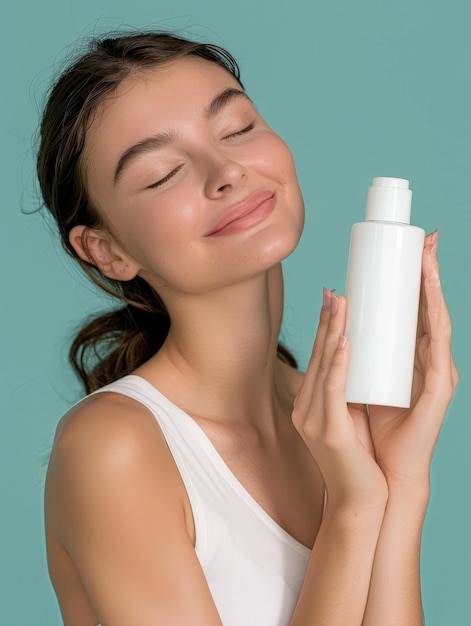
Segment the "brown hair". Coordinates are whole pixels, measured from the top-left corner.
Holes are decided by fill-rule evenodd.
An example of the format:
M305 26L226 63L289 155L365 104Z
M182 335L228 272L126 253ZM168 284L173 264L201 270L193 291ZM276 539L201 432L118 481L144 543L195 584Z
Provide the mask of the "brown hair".
M73 342L69 354L71 362L88 393L131 372L156 352L164 342L170 326L170 318L162 301L156 292L141 277L125 282L108 279L102 276L95 266L80 259L69 242L69 233L75 225L84 225L90 228L107 228L89 199L81 167L81 160L86 134L98 106L104 98L112 94L124 79L133 73L165 64L187 55L196 55L223 67L231 73L241 85L239 67L231 54L219 46L191 41L169 33L141 32L97 39L91 42L89 49L65 70L51 89L40 126L40 144L37 161L37 172L44 203L55 219L65 251L76 259L93 282L126 305L89 321L79 332ZM284 347L278 346L278 356L295 367L296 361Z

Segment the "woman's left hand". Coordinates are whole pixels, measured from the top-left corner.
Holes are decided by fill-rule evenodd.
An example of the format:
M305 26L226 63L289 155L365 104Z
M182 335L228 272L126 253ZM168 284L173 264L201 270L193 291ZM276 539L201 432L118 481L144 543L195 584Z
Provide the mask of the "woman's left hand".
M371 436L377 460L390 487L418 482L428 485L432 456L445 415L459 380L459 376L451 352L451 322L441 287L437 255L438 235L437 231L426 237L423 254L422 277L411 408L405 409L377 406L369 406L369 419Z

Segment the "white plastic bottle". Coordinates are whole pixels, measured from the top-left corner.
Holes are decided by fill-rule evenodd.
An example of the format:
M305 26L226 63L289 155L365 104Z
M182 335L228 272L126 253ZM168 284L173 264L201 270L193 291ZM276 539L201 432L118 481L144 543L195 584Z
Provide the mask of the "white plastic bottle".
M420 228L410 225L411 193L408 180L384 177L374 178L372 186L369 190L365 222L354 224L352 231L346 290L347 304L347 320L345 333L351 344L351 357L345 394L347 402L400 407L410 407L421 276L421 263L425 232Z

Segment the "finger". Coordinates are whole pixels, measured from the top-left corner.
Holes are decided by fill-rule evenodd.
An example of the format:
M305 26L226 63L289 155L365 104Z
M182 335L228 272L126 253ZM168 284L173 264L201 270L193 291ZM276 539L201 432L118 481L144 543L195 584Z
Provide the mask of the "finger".
M314 343L313 348L305 375L306 385L312 388L312 385L317 373L324 348L325 339L327 334L329 324L333 310L335 315L336 305L333 292L324 287L323 290L323 303L320 314L319 323Z
M441 285L439 267L437 254L438 240L438 231L435 235L435 239L432 244L424 249L424 294L426 302L426 306L427 324L430 335L431 342L439 349L434 351L434 355L441 360L446 358L449 366L451 338L451 322Z
M332 299L333 293L324 287L323 290L323 302L320 314L319 323L311 355L301 386L295 399L295 407L297 415L302 415L306 413L311 402L314 384L322 353L326 334L331 315Z
M318 364L316 382L322 385L330 369L334 355L338 348L339 336L343 334L345 329L346 309L347 304L345 298L341 296L336 297L333 293L332 298L331 314L324 339L323 348Z
M331 369L334 358L339 348L339 336L343 336L345 328L346 308L347 304L345 298L333 296L336 300L327 329L324 342L323 350L313 383L313 393L311 406L313 410L323 415L324 411L325 383Z
M432 245L433 242L437 240L438 236L438 230L436 230L431 233L427 234L425 237L424 243L424 247L429 246L427 245Z
M331 359L329 370L323 384L323 392L325 416L325 433L326 443L332 447L342 446L346 443L350 442L352 437L357 437L353 420L351 419L345 399L345 387L347 378L350 352L350 345L345 336L341 335L337 339L337 344Z
M314 369L316 368L320 360L320 356L322 355L324 342L328 327L332 314L335 314L336 308L335 296L333 292L324 287L323 290L323 303L320 314L319 325L317 330L312 352L311 355L309 364L314 364Z
M339 450L352 441L352 437L355 437L353 422L350 417L344 398L344 390L348 367L349 351L346 338L342 335L337 338L337 347L331 363L330 371L321 394L315 394L313 405L308 406L305 415L296 415L293 420L301 435L311 450L320 447L321 451L326 449ZM319 404L319 396L322 401L322 408L313 408L314 404ZM347 417L347 426L343 423Z
M438 235L438 231L435 231L425 237L423 254L422 257L422 275L420 288L419 309L417 333L417 336L420 337L424 334L429 334L429 327L427 313L426 293L424 287L424 275L426 270L425 266L426 262L426 254L429 248L433 245L436 240Z
M323 382L335 349L339 334L343 332L345 321L345 300L324 289L324 303L321 311L320 322L310 361L307 368L301 388L296 399L297 414L307 414L313 407L311 402L315 401L315 409L323 413L323 398L322 381L319 385L319 376Z
M425 380L425 388L427 393L448 403L454 390L454 376L456 377L451 351L451 321L441 286L439 268L437 255L438 233L435 233L432 242L424 250L424 277L423 281L426 304L427 332L429 338L430 364L427 370Z

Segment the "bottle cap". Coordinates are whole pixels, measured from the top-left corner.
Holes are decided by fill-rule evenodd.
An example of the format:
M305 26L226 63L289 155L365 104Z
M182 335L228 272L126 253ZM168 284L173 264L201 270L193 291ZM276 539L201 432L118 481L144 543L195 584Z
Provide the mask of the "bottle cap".
M412 192L409 188L409 181L404 179L385 177L375 177L373 181L372 185L369 189L368 194L366 217L366 221L378 221L397 222L406 224L410 223L411 204Z

